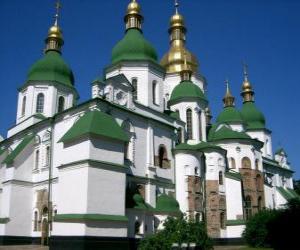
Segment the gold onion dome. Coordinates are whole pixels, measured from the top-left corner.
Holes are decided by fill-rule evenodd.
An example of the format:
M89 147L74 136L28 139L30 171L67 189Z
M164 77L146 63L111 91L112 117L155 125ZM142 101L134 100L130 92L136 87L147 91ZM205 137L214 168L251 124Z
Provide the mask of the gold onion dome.
M249 80L248 79L247 65L244 65L244 80L243 80L241 96L243 97L243 102L246 102L253 101L254 97L254 92L252 88L252 86Z
M141 9L139 4L134 0L133 1L129 3L127 10L127 15L131 14L130 15L136 14L135 15L137 14L140 15L140 13Z
M184 19L182 15L178 13L177 6L178 8L178 4L176 1L176 13L171 17L170 22L169 35L170 33L170 49L163 57L161 61L161 65L165 68L167 73L179 73L183 70L185 61L190 67L193 73L196 73L198 70L198 62L196 57L190 51L186 49L185 45L186 37L186 29Z

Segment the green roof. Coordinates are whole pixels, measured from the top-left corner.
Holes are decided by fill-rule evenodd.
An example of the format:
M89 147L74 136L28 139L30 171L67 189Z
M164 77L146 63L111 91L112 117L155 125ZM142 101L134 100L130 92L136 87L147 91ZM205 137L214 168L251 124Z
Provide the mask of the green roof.
M209 132L208 139L210 141L215 141L229 139L239 139L246 140L244 139L251 140L251 137L246 134L247 133L235 131L230 128L226 126L221 126L221 127L215 124L216 125L213 125Z
M250 102L245 102L242 107L241 112L242 117L246 124L247 129L265 129L265 125L266 123L265 118L262 112L258 110L253 101L248 101Z
M282 167L283 166L280 166L278 162L272 159L266 158L267 157L262 157L263 159L263 164L265 168L266 166L269 167L279 170L285 171L287 172L294 173L294 171L290 169Z
M218 116L216 121L219 123L228 123L232 122L237 123L243 123L243 120L240 112L234 107L230 106L231 107L225 107L222 112Z
M289 200L295 198L299 198L299 195L292 189L286 188L288 189L286 189L282 187L276 187L277 191L285 198L283 199Z
M90 111L86 113L69 129L59 141L64 143L70 141L80 138L87 135L92 136L99 136L113 139L121 141L129 141L128 137L126 134L114 119L113 117L105 113L99 111L93 110L95 111Z
M126 208L131 208L143 210L148 210L153 211L153 207L152 207L144 201L144 198L140 195L142 194L137 193L133 194L133 196L130 192L126 197Z
M73 222L80 221L120 221L127 222L128 220L128 218L126 216L118 215L97 214L96 214L58 214L54 216L54 221L68 221L70 222L75 221Z
M242 179L241 174L237 172L233 171L229 171L225 172L225 177L228 178L239 181L243 180Z
M157 54L155 50L151 44L145 39L142 33L143 32L138 29L132 28L126 31L125 35L121 41L119 41L112 51L112 64L122 61L148 60L157 63Z
M284 149L282 148L280 148L276 150L275 155L278 155L276 154L281 155L283 155L281 154L287 155Z
M180 101L187 99L192 99L208 101L204 94L202 90L196 85L191 81L181 81L173 90L171 94L170 101L169 99L168 105L172 105Z
M242 219L238 219L240 220L227 220L226 222L226 226L233 226L244 225L247 223Z
M5 149L7 148L4 147L0 148L0 156L7 150Z
M12 164L14 160L26 147L34 138L35 137L32 133L32 135L27 135L18 145L4 160L2 163L5 164Z
M173 213L180 213L179 204L175 198L169 195L165 194L161 194L161 195L157 197L156 204L156 209L154 209L158 212Z
M226 151L224 149L211 143L206 142L202 142L197 144L192 144L182 143L177 145L174 150L176 151L183 150L187 150L204 151L206 149L210 149Z
M65 86L74 88L74 78L73 73L69 67L65 62L62 57L60 53L56 51L48 51L43 58L38 61L33 65L29 71L28 75L27 82L32 81L51 81L59 83L65 85Z

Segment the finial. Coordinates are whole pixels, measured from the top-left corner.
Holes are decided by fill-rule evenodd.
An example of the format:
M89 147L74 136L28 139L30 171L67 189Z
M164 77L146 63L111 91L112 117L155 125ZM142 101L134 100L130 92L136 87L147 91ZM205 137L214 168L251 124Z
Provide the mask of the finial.
M243 63L243 67L244 81L248 81L248 66L244 61Z
M234 101L235 99L230 92L229 86L229 82L228 78L225 79L226 89L226 93L223 99L224 105L224 107L233 107L234 105Z
M179 4L178 0L175 0L175 5L174 3L175 7L175 13L178 14L178 10Z
M140 6L136 0L131 0L127 8L127 11L125 16L124 19L126 26L126 30L130 29L131 28L136 28L140 30L141 30L141 25L143 21L143 18L140 12L141 12L141 10Z
M61 4L59 0L58 0L55 5L56 12L55 17L55 21L54 26L58 26L59 13L61 8Z
M226 94L229 94L230 93L229 86L229 82L228 78L225 79L226 89Z

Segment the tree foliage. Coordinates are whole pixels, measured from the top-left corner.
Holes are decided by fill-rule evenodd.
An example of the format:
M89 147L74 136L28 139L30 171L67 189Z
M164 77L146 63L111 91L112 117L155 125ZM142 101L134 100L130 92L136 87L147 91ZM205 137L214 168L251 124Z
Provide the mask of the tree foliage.
M298 194L299 196L300 194L300 180L295 180L293 181L294 189Z
M141 241L139 245L139 250L167 250L171 249L172 244L175 243L181 244L184 243L196 243L197 246L199 246L199 249L208 250L212 249L212 243L210 239L207 235L206 229L204 224L200 222L190 221L186 220L183 216L179 218L168 217L164 223L164 229L150 236L148 236Z

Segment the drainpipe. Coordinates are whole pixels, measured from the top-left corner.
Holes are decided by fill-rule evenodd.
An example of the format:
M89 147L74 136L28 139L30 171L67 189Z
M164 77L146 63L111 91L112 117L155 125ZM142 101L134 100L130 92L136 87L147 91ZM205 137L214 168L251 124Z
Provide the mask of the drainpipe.
M49 245L49 241L51 234L51 221L53 216L52 215L52 204L51 200L52 196L52 180L53 158L53 152L54 138L53 134L54 128L54 118L50 118L50 141L50 146L49 165L48 186L48 217L47 230L48 228L47 237L47 245Z
M206 231L207 229L207 214L206 201L207 197L206 192L206 173L207 169L206 164L206 158L204 152L202 152L203 156L202 154L202 160L204 168L203 167L204 171L204 192L203 190L204 194L204 200L203 204L204 208L204 223Z

